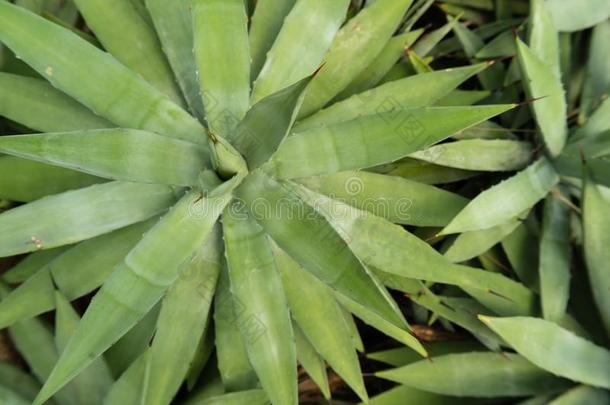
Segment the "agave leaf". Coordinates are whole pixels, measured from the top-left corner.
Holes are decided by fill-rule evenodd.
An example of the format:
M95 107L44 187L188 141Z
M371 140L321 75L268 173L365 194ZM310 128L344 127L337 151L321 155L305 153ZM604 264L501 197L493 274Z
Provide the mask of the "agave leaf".
M208 165L209 159L206 148L198 145L149 132L126 129L106 129L104 130L78 131L70 132L6 136L0 137L0 152L61 166L104 177L118 180L186 186L198 184L198 174Z
M215 347L214 344L214 334L210 315L208 314L203 333L199 338L194 354L194 356L189 365L186 377L186 386L188 391L192 392L209 362L210 358ZM217 369L215 374L218 374Z
M208 126L212 132L226 138L236 127L245 114L249 106L250 84L250 57L247 26L247 18L243 0L192 0L194 46L200 89L203 100Z
M472 31L463 24L455 24L452 28L466 55L470 58L474 60L476 53L484 47L484 43L482 38L477 33ZM501 64L493 64L489 69L481 72L478 76L478 78L482 86L486 90L493 90L501 88L503 80L505 75L504 70Z
M416 352L423 357L427 356L426 350L415 336L410 332L408 327L399 327L376 314L364 305L343 295L336 294L337 300L350 312L367 324L398 341L404 344Z
M231 292L228 272L225 261L225 267L220 273L216 288L214 310L215 343L218 368L223 385L227 391L237 391L256 388L258 382L257 377L249 361L244 341L238 329L236 309L241 304L235 303Z
M436 102L435 106L460 106L473 105L486 98L492 93L485 90L480 91L474 90L458 90L453 91L442 98ZM465 135L461 134L460 139ZM474 131L476 127L472 128L473 132ZM478 125L485 125L485 123L481 123L483 124Z
M424 59L420 57L414 52L410 50L406 52L411 66L414 70L416 74L422 74L431 72L434 70L430 66L431 59Z
M508 56L512 56L516 54L515 36L515 32L511 30L507 30L499 35L477 51L474 56L479 59L501 58Z
M551 322L536 318L523 317L501 318L493 318L480 316L481 320L500 336L520 354L535 365L556 375L597 387L606 388L610 387L610 352L562 328Z
M142 387L145 381L145 375L148 365L150 350L146 350L130 366L113 384L109 390L103 402L103 405L113 405L117 404L128 405L140 405L141 401Z
M162 51L161 46L154 30L146 19L140 14L132 1L120 0L74 0L80 12L98 39L107 51L128 68L137 73L176 103L182 102L179 90L176 85L172 72ZM126 38L137 38L137 46L131 41L125 41Z
M373 62L387 44L413 0L379 0L360 11L358 15L348 21L339 31L333 41L326 58L324 67L314 79L308 88L300 115L304 118L323 107L350 84L363 71Z
M605 50L610 39L610 22L607 20L598 24L593 30L591 41L589 48L589 57L586 69L586 77L583 86L581 99L579 121L583 121L588 118L591 113L600 103L604 102L610 89L610 63L605 55Z
M533 296L531 292L520 284L500 275L468 267L452 265L425 242L409 233L401 227L375 216L300 187L299 195L311 204L315 203L318 210L341 235L352 251L364 262L380 270L405 277L455 285L468 289L480 290L490 295L494 292L500 295L512 306L515 313L530 313Z
M476 171L509 171L521 169L529 163L533 154L533 147L527 142L504 140L492 140L472 139L440 144L411 154L410 157L443 166Z
M0 72L0 86L3 90L0 100L0 115L10 119L32 129L47 132L110 128L113 124L96 115L85 107L56 89L44 80Z
M581 385L571 389L562 394L550 402L549 405L566 405L589 404L601 404L610 402L610 393L607 391L588 386Z
M279 246L304 268L333 289L367 306L370 310L399 327L405 326L405 321L391 304L341 238L322 215L298 197L291 186L278 182L259 171L251 173L235 194L248 205L254 217ZM297 243L301 240L309 240L307 244Z
M389 176L367 172L357 171L353 172L342 172L327 176L321 176L299 179L298 182L313 190L353 206L359 209L368 211L389 221L395 223L420 226L445 226L462 209L466 206L468 200L458 195L439 188L394 176Z
M572 385L569 381L559 378L538 368L519 355L504 353L474 353L449 354L437 357L432 361L424 360L399 368L375 373L379 377L431 392L445 395L479 397L504 397L532 395L559 391Z
M359 169L390 162L432 145L465 128L476 124L513 107L512 105L499 105L495 106L461 107L437 107L409 109L364 116L349 121L327 126L317 127L287 138L265 167L267 172L281 178L294 178L333 173L346 170Z
M88 107L95 113L120 126L151 131L198 143L207 143L207 138L203 128L196 120L133 72L107 54L71 32L7 2L0 2L0 40L55 86ZM79 55L78 62L73 59L74 53Z
M14 266L2 274L2 281L3 281L9 284L16 284L25 282L30 277L57 257L66 251L71 246L64 246L53 249L50 249L32 253L27 256Z
M474 199L454 218L448 226L444 228L441 234L449 234L490 228L507 222L533 206L546 195L559 180L558 176L553 166L546 158L542 157L522 171L508 179L484 191Z
M566 106L565 97L560 78L555 73L555 69L545 61L539 59L537 55L519 39L517 39L518 54L524 79L525 88L530 98L543 98L533 102L531 107L545 143L549 151L553 156L557 156L564 147L567 135L566 120Z
M271 48L275 41L278 34L282 28L286 17L295 5L296 0L282 0L278 1L268 0L259 0L256 4L251 20L249 35L250 43L250 49L252 61L251 68L251 78L254 79L258 76L267 58L267 53Z
M201 405L240 405L244 404L255 405L268 405L270 402L264 390L248 390L247 391L235 392L209 398L198 403Z
M480 173L473 171L469 171L445 167L414 159L409 158L405 158L396 162L367 169L372 172L381 173L391 176L399 177L425 184L446 184L471 178L476 176Z
M330 390L325 362L305 336L297 324L293 324L293 328L295 335L295 342L298 361L318 387L326 399L330 399L331 395Z
M328 125L351 120L360 116L433 105L436 101L450 92L474 74L485 68L487 64L480 64L471 66L444 70L418 75L387 83L353 96L345 100L335 103L311 116L297 122L292 132L304 132L317 126Z
M370 405L402 405L406 403L437 405L470 405L476 402L471 398L464 399L455 397L443 396L424 391L418 390L404 385L400 385L371 398Z
M507 223L483 230L479 230L461 233L444 253L444 256L450 261L454 263L462 262L480 255L487 251L514 231L520 223L517 219Z
M474 312L470 310L465 310L453 305L448 297L438 296L433 293L420 282L415 280L384 272L376 271L379 277L388 288L394 289L406 293L411 300L417 304L437 314L447 320L460 326L469 331L491 350L498 351L502 342L486 327L477 319ZM477 310L479 312L486 312L485 308Z
M20 322L12 326L8 329L9 335L17 350L30 368L32 374L40 381L44 381L48 376L50 372L57 360L58 356L53 336L47 326L40 319L35 318ZM73 387L66 387L55 394L55 398L61 405L78 405ZM0 284L0 296L5 297L9 289L4 284Z
M141 238L143 234L157 222L158 218L155 217L149 220L85 241L70 249L48 264L54 284L69 300L73 300L91 292L103 284L110 275L113 269L118 265ZM77 268L77 273L73 270Z
M447 341L429 342L425 344L432 362L438 356L457 353L473 352L478 351L483 351L484 347L479 343L475 341L465 340L463 341ZM390 349L366 354L367 358L387 364L396 367L404 366L421 360L421 358L410 349L401 347L402 348Z
M193 28L191 10L191 1L169 2L162 0L145 0L145 4L152 20L164 52L175 75L185 99L191 110L202 121L204 117L203 102L199 93L199 88L197 78L197 71L193 49L194 44L193 35ZM148 61L145 57L143 60Z
M552 16L555 26L561 31L573 32L585 29L604 21L610 17L610 6L605 0L582 0L577 3L567 0L548 0L547 7Z
M158 303L126 333L103 354L114 376L118 377L123 374L140 355L147 349L154 334L160 309L160 304Z
M113 379L109 369L103 358L97 358L87 369L74 379L72 384L73 385L78 404L89 405L100 404L113 382ZM80 318L67 299L59 292L55 292L55 305L57 309L55 315L55 341L59 353L61 353L76 329Z
M24 398L17 393L9 389L4 386L0 385L0 399L3 404L12 405L28 405L29 401Z
M47 265L35 274L5 297L0 303L0 328L5 328L12 325L17 322L30 318L48 311L55 307L55 288Z
M192 192L183 197L177 205L149 231L116 269L90 304L75 334L67 346L34 403L40 405L121 337L152 308L178 276L179 266L187 260L208 235L220 212L231 198L230 187L236 183L227 183L207 198L198 197L196 193ZM175 244L167 250L167 240L172 240Z
M429 52L433 50L438 43L454 28L452 27L460 21L456 16L455 18L449 17L448 22L441 27L428 33L421 38L412 48L414 52L422 57L427 56Z
M292 316L306 337L316 350L348 385L352 388L363 401L367 401L368 399L356 353L353 348L349 330L345 322L341 308L336 301L333 292L320 281L302 268L284 252L277 247L274 252L277 265L280 272ZM316 313L317 317L312 317L311 313Z
M353 346L357 351L362 353L365 351L363 343L357 326L354 318L350 312L345 309L346 308L341 307L344 318L349 331L350 337L352 341Z
M222 261L222 244L219 224L181 274L168 291L163 301L156 327L156 333L151 346L149 364L147 372L143 402L149 405L170 403L186 376L189 366L194 358L198 343L203 335Z
M60 246L88 239L146 219L165 210L174 200L174 193L169 186L124 182L111 182L49 197L12 209L0 214L0 226L4 231L0 237L0 257L7 256Z
M70 301L78 298L96 289L107 279L114 267L122 261L125 256L141 237L142 233L152 226L157 218L122 229L85 241L74 247L67 250L63 249L58 252L49 251L55 254L40 267L35 268L36 273L27 279L0 302L0 328L11 325L16 322L44 313L55 308L55 301L52 297L56 286ZM37 255L48 251L43 251L32 255ZM75 268L80 269L76 273Z
M337 0L333 1L319 0L310 0L308 1L298 1L286 17L274 43L269 52L265 63L258 77L254 83L251 102L254 103L291 85L309 75L320 66L340 26L344 21L350 0Z
M251 108L237 127L236 131L228 138L247 161L249 170L254 170L266 161L277 149L286 136L293 124L303 99L303 91L311 80L310 76L280 91L262 99Z
M423 33L423 28L417 30L397 35L391 38L372 63L365 69L342 91L336 96L335 100L343 100L349 97L367 90L377 85L381 80L390 70L404 53Z
M262 227L239 205L233 205L228 207L223 216L223 228L232 294L240 305L235 308L237 325L243 338L250 361L260 380L265 391L274 404L297 404L296 352L290 316L280 277L273 256L270 243Z
M529 44L532 52L542 61L549 65L554 72L555 76L560 77L560 65L559 42L559 36L554 24L548 7L549 3L544 0L535 0L531 2L531 10L529 40Z
M11 156L0 156L0 171L4 173L11 173L11 176L0 176L0 198L4 198L12 201L27 202L33 201L46 196L60 193L71 190L86 187L106 180L80 172Z
M519 224L515 230L502 241L502 246L510 264L520 280L527 286L534 291L539 291L539 286L538 265L539 259L538 240L524 224Z
M601 315L606 332L610 336L610 297L608 293L610 286L610 276L608 272L608 230L609 222L607 214L610 203L601 193L600 189L592 179L587 175L583 192L583 210L584 250L588 273L594 300Z
M33 400L37 392L41 387L34 377L12 364L4 361L0 362L0 386L6 387L10 387L13 392L24 399L29 401Z
M540 261L539 268L541 303L543 317L547 320L557 322L565 316L569 297L570 277L570 236L569 207L555 195L550 194L545 200L544 218L540 243Z

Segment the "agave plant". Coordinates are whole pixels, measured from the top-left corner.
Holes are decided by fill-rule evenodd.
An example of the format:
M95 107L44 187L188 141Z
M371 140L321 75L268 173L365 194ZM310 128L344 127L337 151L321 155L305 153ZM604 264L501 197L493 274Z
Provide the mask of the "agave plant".
M348 0L286 0L282 1L204 0L173 2L158 0L74 0L94 36L0 0L0 41L36 72L37 78L1 72L0 114L19 124L24 134L1 136L0 198L23 203L0 214L0 257L31 253L1 278L15 289L2 285L0 328L8 327L15 344L43 388L13 367L6 371L20 386L0 393L18 403L169 404L183 385L203 387L189 403L297 403L297 361L329 398L327 363L363 401L369 401L356 351L364 350L352 315L405 345L413 356L425 357L436 352L419 340L386 287L407 293L415 305L471 332L485 347L495 351L509 343L519 354L506 354L508 365L492 377L482 396L519 396L562 391L571 383L552 374L608 389L607 366L563 373L561 360L549 366L515 331L526 327L540 339L574 339L570 332L548 321L576 324L549 290L553 284L541 285L544 321L537 317L537 287L468 262L522 226L532 207L560 182L555 163L567 156L565 114L558 120L557 94L563 97L556 65L541 65L522 42L518 45L523 76L532 79L529 97L553 96L532 106L547 148L536 154L531 144L517 139L468 139L468 127L481 134L497 125L486 121L499 114L525 115L516 98L507 104L469 105L497 90L498 74L504 78L503 66L485 61L433 72L428 55L453 46L449 39L436 46L453 28L469 60L479 59L475 36L455 18L422 38L401 58L422 33L410 28L433 1L379 0L353 7ZM471 200L413 177L421 164L430 165L419 175L461 179L485 172L524 170ZM432 392L430 374L446 378L459 363L480 371L494 367L498 353L469 353L441 360L431 369L414 370L416 388ZM535 2L529 45L540 53L550 34L541 2ZM439 235L460 234L442 254L404 226L441 231ZM545 214L552 230L565 228L565 208L550 197ZM609 356L606 351L582 339L573 345L599 363ZM484 92L455 90L474 75L483 84ZM81 318L70 302L95 292ZM36 316L55 310L55 334ZM509 376L515 389L493 389ZM453 288L452 296L437 296L438 288ZM396 378L389 372L379 375L404 383L404 371ZM481 396L466 392L440 392L451 395ZM458 141L434 145L452 136Z

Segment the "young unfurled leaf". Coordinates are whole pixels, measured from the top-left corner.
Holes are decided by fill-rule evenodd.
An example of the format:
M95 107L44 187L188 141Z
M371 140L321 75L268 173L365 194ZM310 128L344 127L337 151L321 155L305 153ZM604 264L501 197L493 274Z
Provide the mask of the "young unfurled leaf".
M211 167L206 149L198 145L144 131L125 129L107 129L100 130L6 136L0 137L0 152L35 160L117 180L186 186L198 184L198 175L205 167Z
M7 256L65 245L88 239L149 218L167 209L175 200L174 192L170 187L162 185L122 182L111 182L74 191L70 191L43 199L12 209L0 214L0 228L4 229L0 237L0 257Z
M534 205L546 195L555 185L560 180L552 164L545 158L540 158L521 172L481 193L468 204L451 222L448 226L444 228L441 234L447 234L485 229L506 223Z
M262 99L247 112L244 118L238 125L234 133L227 138L244 157L248 165L249 170L254 170L267 161L270 156L275 152L288 133L295 119L303 99L303 91L311 80L310 76L280 91Z
M480 316L481 320L500 336L521 355L537 366L554 374L590 385L608 389L610 385L610 352L548 321L536 318L521 317L505 318L494 318Z
M275 263L269 240L263 229L247 212L242 205L241 211L237 202L228 208L223 215L223 231L232 293L239 306L235 307L237 325L243 338L250 361L260 380L265 391L274 404L297 404L296 352L290 316L279 273Z
M424 360L399 368L375 373L377 376L407 385L416 388L444 395L477 397L522 396L561 391L572 384L568 381L557 377L535 366L519 355L504 353L484 353L470 353L452 354L436 357L431 361Z
M404 109L359 117L352 120L327 126L315 127L287 138L264 168L267 172L281 178L298 178L369 167L390 162L432 145L467 127L471 126L510 109L514 105L495 105L471 107L435 107L411 109Z

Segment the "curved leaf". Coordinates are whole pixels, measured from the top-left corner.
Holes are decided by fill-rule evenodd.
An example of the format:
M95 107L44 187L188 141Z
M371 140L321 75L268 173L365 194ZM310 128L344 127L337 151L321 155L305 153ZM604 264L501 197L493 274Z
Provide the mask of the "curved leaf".
M321 0L310 0L308 1L298 1L286 17L274 43L269 52L265 63L258 77L254 83L251 102L255 103L265 97L277 92L309 75L320 66L327 51L340 26L344 21L350 0L337 0L333 1Z
M559 391L570 386L570 382L557 377L538 368L519 355L504 353L462 353L460 354L450 354L434 358L433 361L424 360L399 368L375 373L377 376L410 386L439 394L458 396L481 397L487 397L524 396Z
M443 230L440 234L447 234L485 229L504 224L530 208L543 198L558 182L559 178L553 166L546 158L542 157L522 171L508 179L484 191L471 201Z
M169 100L139 76L107 54L71 32L8 2L2 1L0 5L0 40L55 86L88 107L95 113L120 126L146 130L198 143L207 143L207 137L203 127L185 111Z
M493 106L461 107L434 107L400 110L359 117L349 121L326 126L316 127L287 138L265 167L266 172L281 178L295 178L334 173L340 171L365 168L396 160L432 145L467 127L471 126L510 109L514 105L497 105Z
M610 385L610 352L548 321L536 318L521 317L505 318L493 318L480 316L480 319L499 335L521 355L539 367L555 374L561 376L590 385L608 389Z
M174 192L169 186L124 182L111 182L49 197L12 209L0 214L0 228L4 229L0 237L0 257L8 256L65 245L88 239L146 219L167 209L175 200Z
M143 131L124 129L99 130L7 136L0 137L0 152L65 167L100 176L117 180L164 184L183 186L191 186L198 183L198 175L207 165L209 161L205 148L198 145Z
M271 401L278 404L297 404L296 350L290 316L280 277L274 259L270 243L264 231L244 209L240 209L237 204L228 207L222 218L227 261L232 294L239 305L235 307L237 325L242 335L250 361Z

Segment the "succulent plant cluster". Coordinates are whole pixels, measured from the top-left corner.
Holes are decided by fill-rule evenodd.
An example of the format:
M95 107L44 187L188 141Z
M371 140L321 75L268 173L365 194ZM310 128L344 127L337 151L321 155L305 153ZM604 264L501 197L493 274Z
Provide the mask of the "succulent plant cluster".
M335 399L383 405L433 403L580 403L610 403L610 101L610 64L606 48L610 38L610 6L605 1L530 0L257 0L0 0L0 201L0 256L12 264L0 277L0 329L5 328L18 357L0 363L0 404L282 404L307 403L303 380L316 386L313 402Z

